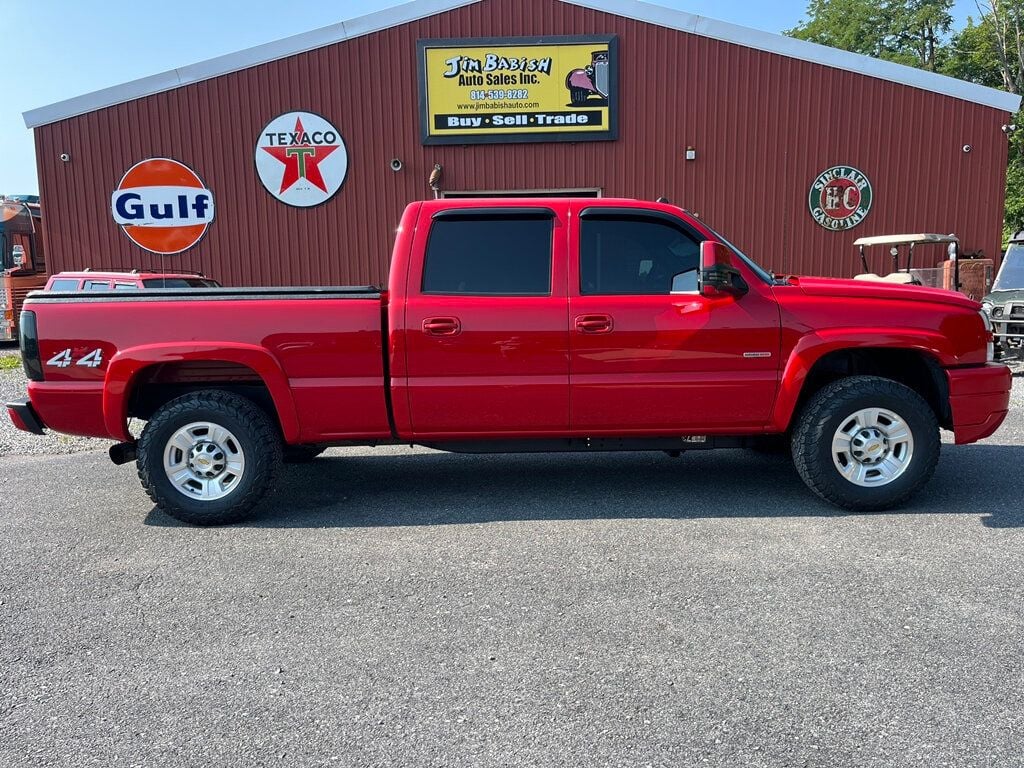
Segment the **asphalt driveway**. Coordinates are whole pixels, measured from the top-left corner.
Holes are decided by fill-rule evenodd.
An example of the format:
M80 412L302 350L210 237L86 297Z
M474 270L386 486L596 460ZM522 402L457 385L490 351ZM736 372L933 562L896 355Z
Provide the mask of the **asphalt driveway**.
M983 445L945 449L935 480L909 507L891 515L846 515L813 499L787 462L737 451L684 455L453 456L408 448L335 450L309 466L288 468L282 488L249 525L208 530L185 527L152 508L129 467L113 467L102 453L0 457L0 766L469 766L1024 766L1024 504L1024 423L1018 390L1010 423Z

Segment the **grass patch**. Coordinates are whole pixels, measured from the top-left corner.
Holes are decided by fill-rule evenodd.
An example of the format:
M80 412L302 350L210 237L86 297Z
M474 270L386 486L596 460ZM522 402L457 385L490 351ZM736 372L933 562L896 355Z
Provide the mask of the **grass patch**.
M0 355L0 370L13 370L21 367L21 359L20 355L15 354L13 355Z

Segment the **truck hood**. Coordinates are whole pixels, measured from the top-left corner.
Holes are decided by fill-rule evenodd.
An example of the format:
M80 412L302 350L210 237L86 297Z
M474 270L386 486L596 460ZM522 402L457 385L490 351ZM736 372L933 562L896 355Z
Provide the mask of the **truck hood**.
M978 309L980 304L967 296L953 291L928 287L896 284L874 281L809 277L794 278L795 283L808 295L859 299L884 299L917 301L956 306L969 309Z

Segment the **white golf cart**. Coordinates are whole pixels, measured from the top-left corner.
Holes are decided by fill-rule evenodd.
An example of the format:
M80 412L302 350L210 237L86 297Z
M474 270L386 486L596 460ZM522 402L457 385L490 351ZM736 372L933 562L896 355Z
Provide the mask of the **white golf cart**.
M959 240L955 235L923 234L914 234L861 237L853 243L859 250L863 272L853 277L858 280L869 280L901 284L919 285L938 288L948 287L959 291L961 286L959 270ZM953 285L947 286L944 279L945 270L941 267L913 267L915 248L923 245L944 245L946 249L946 258L954 263ZM868 265L866 249L873 247L888 247L892 263L892 271L884 276L872 272ZM901 266L901 253L905 253L905 264Z

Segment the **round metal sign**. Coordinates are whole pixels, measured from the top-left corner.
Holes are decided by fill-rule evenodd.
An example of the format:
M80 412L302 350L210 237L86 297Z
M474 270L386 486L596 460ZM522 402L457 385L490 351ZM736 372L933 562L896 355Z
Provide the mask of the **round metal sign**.
M263 186L278 200L288 205L298 207L312 207L324 203L337 193L345 181L348 168L347 150L340 132L328 121L317 114L303 111L286 113L275 118L264 127L257 141L255 156L256 169Z
M162 255L176 254L194 246L203 237L214 218L214 196L202 180L191 168L176 160L165 158L149 158L138 163L126 172L111 197L111 209L114 220L134 243L145 250Z
M864 173L853 167L840 165L832 167L818 175L811 185L808 202L811 215L820 226L833 231L849 230L861 223L870 211L873 200L873 192L870 182Z

